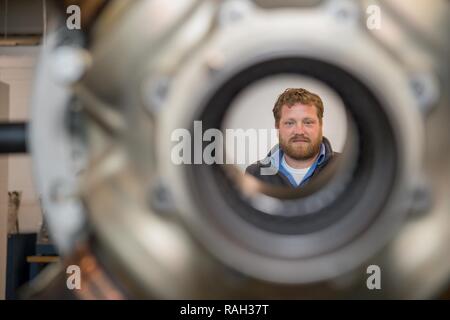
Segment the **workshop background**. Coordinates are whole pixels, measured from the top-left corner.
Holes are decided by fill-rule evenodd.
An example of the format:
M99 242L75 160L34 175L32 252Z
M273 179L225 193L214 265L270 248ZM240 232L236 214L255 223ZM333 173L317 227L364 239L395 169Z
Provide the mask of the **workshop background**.
M12 1L0 0L0 122L24 122L29 120L29 111L34 71L40 48L43 29L44 10L41 1L27 0L16 0ZM7 279L7 253L8 239L13 238L8 233L8 215L9 199L8 192L20 192L20 204L18 212L18 234L36 234L42 226L42 213L39 198L35 190L33 182L30 155L15 155L0 156L0 299L4 299ZM14 199L12 193L10 199Z

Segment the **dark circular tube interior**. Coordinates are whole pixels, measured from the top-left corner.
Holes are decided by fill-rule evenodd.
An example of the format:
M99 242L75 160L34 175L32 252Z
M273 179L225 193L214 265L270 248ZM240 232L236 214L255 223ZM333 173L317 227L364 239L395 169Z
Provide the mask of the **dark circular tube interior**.
M344 191L336 195L335 199L319 210L311 214L288 217L270 215L256 209L248 203L230 180L220 165L198 165L186 166L188 178L192 184L193 195L206 213L221 214L220 204L213 200L215 196L203 196L212 193L217 193L232 211L246 221L266 231L287 235L312 233L333 224L350 212L361 199L369 184L375 185L378 194L371 194L370 203L365 203L368 214L381 211L395 180L398 157L393 127L379 101L365 85L343 69L328 63L309 58L287 57L259 63L239 72L220 85L206 102L197 120L201 120L204 130L211 128L220 128L228 108L239 93L256 81L275 75L288 74L308 76L321 81L336 91L344 103L355 125L358 140L356 165L353 174ZM301 210L302 199L284 201L288 207L296 206Z

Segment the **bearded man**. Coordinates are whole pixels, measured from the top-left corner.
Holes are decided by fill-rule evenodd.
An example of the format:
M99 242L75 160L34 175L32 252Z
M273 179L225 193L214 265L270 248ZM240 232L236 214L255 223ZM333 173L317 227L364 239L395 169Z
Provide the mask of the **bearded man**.
M337 159L340 154L333 152L330 142L322 135L324 106L321 98L317 95L304 89L298 89L287 89L278 98L273 109L273 113L275 120L275 127L278 133L279 143L271 150L266 158L247 167L246 172L262 181L272 185L296 188L304 186L320 173L328 164Z

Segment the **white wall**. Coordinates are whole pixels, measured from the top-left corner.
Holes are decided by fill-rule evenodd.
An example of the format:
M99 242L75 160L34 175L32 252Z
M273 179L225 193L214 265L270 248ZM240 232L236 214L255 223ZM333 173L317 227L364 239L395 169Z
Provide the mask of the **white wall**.
M0 226L5 222L5 227L0 227L0 299L4 297L4 284L6 257L6 227L7 205L1 203L2 199L7 199L7 191L22 191L22 198L19 213L19 228L20 233L34 232L38 231L41 223L42 219L38 197L35 191L32 177L30 156L26 155L12 155L0 160L0 179ZM0 82L7 84L9 87L9 110L2 120L15 121L27 121L29 118L29 107L34 70L39 48L35 47L22 47L10 48L0 47ZM0 96L0 105L2 99ZM2 106L4 112L6 109ZM5 171L7 176L5 180Z

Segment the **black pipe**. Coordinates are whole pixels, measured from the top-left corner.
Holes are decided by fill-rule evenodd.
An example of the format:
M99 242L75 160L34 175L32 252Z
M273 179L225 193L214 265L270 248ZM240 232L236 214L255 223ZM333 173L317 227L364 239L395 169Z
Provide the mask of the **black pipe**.
M28 153L27 142L27 131L28 123L0 123L0 154L17 153Z

